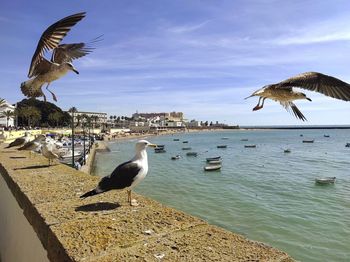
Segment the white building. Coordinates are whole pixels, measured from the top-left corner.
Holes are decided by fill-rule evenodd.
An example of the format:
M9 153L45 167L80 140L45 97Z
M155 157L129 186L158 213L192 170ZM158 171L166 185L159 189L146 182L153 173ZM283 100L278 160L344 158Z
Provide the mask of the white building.
M3 116L3 114L2 113L6 111L12 111L12 113L15 109L15 106L12 105L6 101L5 105L1 107L0 108L0 126L5 126L6 128L7 122L7 118ZM14 117L10 117L8 122L8 126L14 126Z
M76 117L79 115L87 115L89 117L96 116L98 117L96 123L99 124L106 124L107 122L107 113L93 112L87 112L79 111L74 113L74 121L77 121ZM71 112L67 111L70 115L71 115ZM93 122L95 122L94 120Z

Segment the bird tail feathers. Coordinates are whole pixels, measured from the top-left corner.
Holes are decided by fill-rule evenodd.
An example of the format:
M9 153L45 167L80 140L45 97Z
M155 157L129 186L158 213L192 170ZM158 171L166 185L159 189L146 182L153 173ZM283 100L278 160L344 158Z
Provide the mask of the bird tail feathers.
M103 192L100 192L96 189L94 189L80 196L80 198L85 198L96 195L101 193Z
M37 85L35 82L35 79L29 79L28 81L22 82L20 87L22 92L25 96L30 98L33 97L40 97L44 95L41 88L42 87L42 83L41 85Z

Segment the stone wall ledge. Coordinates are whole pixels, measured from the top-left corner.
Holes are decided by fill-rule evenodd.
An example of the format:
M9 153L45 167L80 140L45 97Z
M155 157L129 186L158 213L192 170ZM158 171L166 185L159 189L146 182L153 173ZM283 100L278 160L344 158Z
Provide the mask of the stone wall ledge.
M251 241L242 236L209 224L198 218L165 206L155 201L134 193L133 197L137 199L139 206L131 208L127 203L127 195L125 191L114 191L82 200L78 198L82 193L95 187L99 179L58 163L51 167L47 167L47 160L40 156L32 157L26 152L20 152L15 149L5 149L1 144L0 149L0 172L47 252L48 258L52 261L92 261L96 262L113 261L281 261L288 262L294 260L285 253L262 243Z

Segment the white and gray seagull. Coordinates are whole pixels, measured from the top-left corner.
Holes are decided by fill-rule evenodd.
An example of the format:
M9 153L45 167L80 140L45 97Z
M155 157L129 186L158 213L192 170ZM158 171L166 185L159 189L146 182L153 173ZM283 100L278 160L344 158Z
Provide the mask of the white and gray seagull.
M45 141L46 137L45 135L39 134L35 139L28 142L23 145L23 146L17 149L20 151L29 151L29 154L30 156L32 151L37 151L42 148L42 143Z
M82 12L64 18L53 24L46 29L39 40L36 50L33 56L29 70L28 77L31 78L21 84L21 90L24 95L28 97L39 97L43 96L46 102L46 97L42 90L42 86L47 83L46 89L51 93L54 101L57 101L55 94L50 90L48 88L51 82L56 80L65 75L68 71L72 71L78 74L80 73L74 68L71 62L75 59L82 57L92 52L93 48L89 47L86 43L60 44L61 41L76 23L85 17L86 13ZM52 50L52 56L50 61L44 57L45 52L51 50Z
M131 160L121 164L115 168L115 169L110 175L103 177L99 183L96 188L80 196L80 198L85 198L112 190L117 189L115 190L127 189L128 201L130 205L137 205L137 203L134 203L131 198L131 190L136 186L146 177L148 170L148 162L146 149L148 146L153 147L157 146L145 140L141 140L137 142L135 147L136 151L135 156Z
M262 109L264 104L265 99L269 98L280 103L288 112L291 107L294 116L305 122L305 117L293 102L295 100L301 100L305 99L311 101L313 101L304 94L305 93L294 91L292 87L295 87L318 92L337 99L346 101L350 101L350 84L331 76L316 72L306 72L287 79L276 84L267 85L256 91L250 96L245 99L255 96L259 97L258 104L253 109L253 111ZM260 105L261 99L262 103Z
M24 136L20 137L16 139L7 146L6 148L9 148L17 146L23 146L25 144L30 141L30 136L31 136L29 131L26 131Z

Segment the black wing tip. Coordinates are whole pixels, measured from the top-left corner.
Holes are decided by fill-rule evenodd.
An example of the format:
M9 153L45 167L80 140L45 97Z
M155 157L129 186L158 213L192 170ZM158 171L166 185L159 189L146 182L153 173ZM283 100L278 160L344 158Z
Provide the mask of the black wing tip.
M80 198L84 199L88 197L93 196L97 194L100 194L95 190L97 189L94 189L80 196Z

